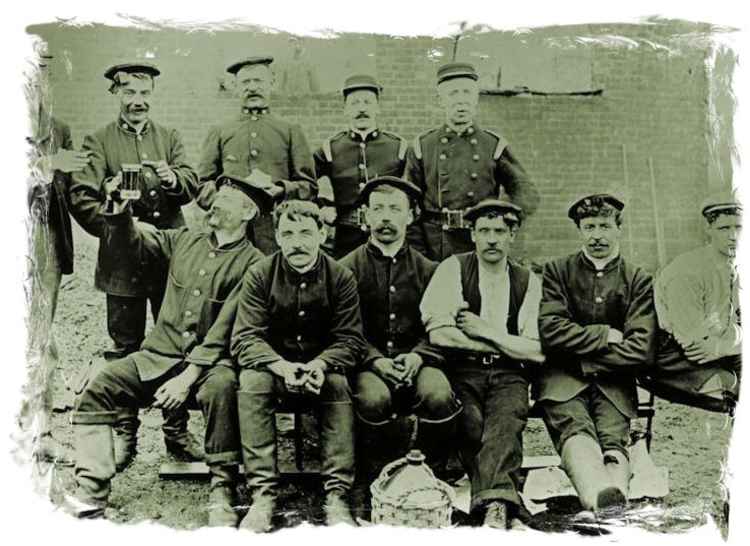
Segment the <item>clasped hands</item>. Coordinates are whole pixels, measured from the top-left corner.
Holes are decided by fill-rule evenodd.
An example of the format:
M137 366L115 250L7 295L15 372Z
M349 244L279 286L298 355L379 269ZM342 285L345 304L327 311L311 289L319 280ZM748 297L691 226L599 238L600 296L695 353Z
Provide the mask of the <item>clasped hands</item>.
M278 361L268 366L269 371L282 378L288 391L299 394L306 394L319 395L325 380L325 374L328 368L327 364L323 360L316 359L307 363L303 363L284 361Z
M396 387L408 387L412 385L415 377L423 365L423 359L418 353L402 353L393 358L383 357L376 358L373 362L372 367L374 372L385 381Z

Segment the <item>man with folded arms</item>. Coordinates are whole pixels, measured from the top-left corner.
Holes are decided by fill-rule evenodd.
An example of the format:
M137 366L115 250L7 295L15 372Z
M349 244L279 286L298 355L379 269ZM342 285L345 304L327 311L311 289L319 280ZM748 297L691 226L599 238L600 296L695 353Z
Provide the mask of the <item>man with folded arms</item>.
M271 529L279 480L277 461L275 414L279 397L291 396L298 402L310 404L318 411L321 440L322 478L326 498L324 509L327 524L345 523L354 524L348 498L354 475L354 416L351 392L345 373L359 364L365 350L356 280L353 273L319 250L327 234L318 206L308 201L289 200L277 205L274 214L276 237L280 250L249 269L243 281L231 343L231 353L240 368L238 402L242 452L248 486L252 495L252 504L240 527L260 532Z
M660 330L660 343L655 367L649 371L649 376L643 383L656 394L671 401L690 405L713 411L732 412L739 394L742 344L739 298L739 279L734 263L738 241L742 226L742 206L731 191L724 191L706 198L699 211L710 243L679 256L661 272L656 282L654 298Z
M512 203L495 199L487 199L470 208L465 215L471 226L471 237L476 246L476 251L451 256L440 264L426 290L421 305L422 317L431 342L445 350L447 375L464 409L458 419L458 442L459 456L471 480L471 514L485 525L504 529L518 524L525 517L518 491L523 453L522 434L526 424L529 406L529 362L544 362L537 332L537 314L541 291L540 282L532 272L510 260L507 254L520 226L521 209Z
M548 262L544 267L542 299L539 314L539 330L547 361L538 378L538 404L553 442L562 459L562 466L576 490L582 505L588 511L623 508L626 503L631 475L629 460L630 422L637 414L636 374L652 363L656 322L653 304L651 276L641 268L631 264L620 255L620 245L623 202L614 196L606 193L589 195L575 201L567 213L578 228L583 248L574 254Z

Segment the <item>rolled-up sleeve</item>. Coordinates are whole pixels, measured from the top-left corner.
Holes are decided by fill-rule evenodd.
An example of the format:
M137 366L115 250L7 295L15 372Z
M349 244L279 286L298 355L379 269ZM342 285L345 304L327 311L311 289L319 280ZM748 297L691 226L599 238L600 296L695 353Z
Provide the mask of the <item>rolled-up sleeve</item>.
M457 314L463 302L463 297L460 273L460 265L456 257L449 257L438 266L425 291L420 306L420 311L425 329L428 333L441 327L455 327Z
M538 326L539 308L541 303L542 293L542 286L540 281L534 273L530 273L528 288L519 312L519 335L528 339L539 340L539 330Z

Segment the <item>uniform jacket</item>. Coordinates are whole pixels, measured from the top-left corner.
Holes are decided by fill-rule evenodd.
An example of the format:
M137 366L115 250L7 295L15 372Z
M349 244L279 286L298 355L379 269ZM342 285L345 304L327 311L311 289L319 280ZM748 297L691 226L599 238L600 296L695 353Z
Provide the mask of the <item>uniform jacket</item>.
M437 348L429 344L419 310L419 303L437 265L406 244L392 258L384 255L378 247L370 242L357 248L339 262L352 271L357 281L364 332L368 347L364 363L365 368L371 366L374 360L383 356L391 358L403 353L415 352L423 358L424 363L435 366L442 365L443 357Z
M68 194L71 180L70 174L59 171L54 171L51 181L47 180L33 185L30 189L28 199L32 213L36 220L46 224L48 229L55 232L56 251L62 274L73 274L74 252L73 240L69 210ZM29 142L33 145L33 158L37 159L57 153L60 149L73 150L73 145L70 129L68 125L48 114L43 114L37 138L30 138Z
M360 192L368 181L379 176L393 176L400 177L404 175L406 153L408 145L406 140L391 132L377 129L367 134L363 140L359 132L346 130L340 132L324 141L323 146L314 153L315 168L318 178L326 176L330 179L333 188L336 208L339 213L345 212L355 207L358 203Z
M198 169L201 189L197 202L204 209L209 208L216 190L215 181L220 174L232 175L243 178L249 175L253 169L258 168L271 176L274 183L283 186L285 199L313 199L317 193L313 160L307 141L300 127L272 115L267 110L255 111L244 110L238 117L224 125L211 129L203 144L201 158ZM256 246L267 254L276 250L271 219L268 213L254 220Z
M539 316L539 331L543 349L547 355L547 362L543 365L538 386L538 399L562 402L572 398L591 384L595 384L625 416L635 417L637 408L635 374L652 365L655 347L656 318L654 309L651 276L641 268L632 266L619 256L598 272L582 251L548 263L544 266L542 299ZM624 342L616 344L608 344L607 339L610 326L623 332Z
M132 204L134 214L142 221L163 229L181 227L185 223L180 207L192 201L197 191L197 175L188 164L181 138L176 130L164 127L148 120L139 135L127 122L120 118L91 135L85 137L82 150L91 152L90 163L83 171L73 174L70 192L71 207L75 217L90 234L101 238L104 228L105 196L103 190L103 183L116 175L124 164L133 164L145 161L166 161L177 176L177 186L171 190L165 190L152 167L146 166L143 170L142 198ZM95 276L95 287L112 295L127 296L145 296L163 282L163 271L143 269L136 259L130 259L121 252L112 253L113 248L100 245Z
M319 357L331 368L340 370L351 369L358 365L365 353L366 343L363 336L356 280L351 271L321 252L315 267L301 275L288 264L279 251L266 258L247 272L239 299L237 315L232 336L231 352L241 368L261 368L281 360L305 363Z
M227 332L230 328L235 315L240 284L246 269L264 257L246 238L225 246L218 246L212 233L185 228L159 231L143 231L136 228L130 214L107 215L101 245L107 250L117 250L137 258L146 267L168 268L168 282L162 306L156 323L142 344L141 350L130 356L135 360L142 380L155 379L184 360L200 365L231 364L226 346L210 359L201 354L201 344L208 338L217 338L217 333L210 335L209 331Z
M459 135L445 125L428 131L416 137L407 154L406 177L423 190L425 215L422 221L423 234L415 235L418 229L412 228L412 240L416 242L421 238L424 243L417 248L425 251L428 257L441 260L450 255L474 250L468 232L463 230L449 234L451 241L441 245L442 221L430 219L429 214L439 212L445 208L452 210L464 210L489 197L498 197L502 188L512 201L522 207L525 214L531 214L536 210L539 200L538 190L516 157L511 151L505 138L494 132L483 129L474 124Z

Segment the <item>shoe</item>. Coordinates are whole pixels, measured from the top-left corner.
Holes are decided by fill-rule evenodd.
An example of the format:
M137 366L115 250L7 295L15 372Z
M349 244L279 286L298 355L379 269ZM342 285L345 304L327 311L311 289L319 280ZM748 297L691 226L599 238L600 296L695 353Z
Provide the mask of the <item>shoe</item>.
M234 508L235 502L234 487L222 484L213 487L209 496L208 527L237 527L239 520L239 516Z
M619 488L612 486L605 488L598 493L597 498L597 507L598 511L616 511L625 508L627 501L626 497Z
M508 529L508 520L507 505L501 501L494 501L487 504L484 520L484 526L497 529Z
M348 501L345 497L345 494L339 491L332 491L327 493L324 506L325 524L331 526L341 524L356 526L358 525L352 516L351 507Z
M65 512L74 517L81 519L95 519L104 517L105 506L104 503L79 498L75 495L71 494L65 494L60 506Z
M195 438L190 432L185 431L169 437L165 436L164 440L167 453L172 457L178 460L187 462L204 460L205 456L204 452Z
M269 532L272 528L272 520L275 508L275 500L267 496L259 496L253 502L248 511L239 524L239 528L259 533Z

